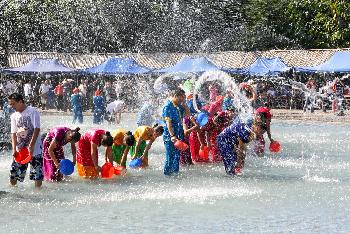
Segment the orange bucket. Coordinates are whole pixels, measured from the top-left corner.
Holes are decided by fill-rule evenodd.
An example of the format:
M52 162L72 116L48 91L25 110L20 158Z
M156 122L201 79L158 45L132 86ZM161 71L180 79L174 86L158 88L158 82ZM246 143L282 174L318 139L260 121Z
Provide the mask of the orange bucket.
M175 148L181 151L183 151L187 150L188 146L186 143L180 140L177 140L174 144Z
M107 162L102 166L101 171L101 177L104 178L111 178L114 174L114 169L113 165L109 162Z
M32 156L27 147L25 147L23 148L17 152L16 153L15 157L15 161L21 164L25 164L29 162L32 158Z

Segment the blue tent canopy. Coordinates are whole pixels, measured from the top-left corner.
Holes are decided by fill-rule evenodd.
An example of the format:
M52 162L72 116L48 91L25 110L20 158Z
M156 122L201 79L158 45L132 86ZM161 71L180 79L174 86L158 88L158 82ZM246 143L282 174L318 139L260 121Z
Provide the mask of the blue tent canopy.
M350 72L350 52L343 51L339 51L339 52L334 53L332 57L327 61L324 63L317 66L311 67L296 67L295 70L301 72L337 72L341 73Z
M281 58L270 58L258 57L255 62L247 68L243 69L243 73L258 76L275 76L282 72L288 71L290 68L285 64Z
M76 70L67 67L61 63L58 59L33 58L30 62L25 65L21 67L4 69L3 72L16 73L66 73L73 72Z
M150 69L149 69L138 64L134 59L130 58L108 58L105 62L97 66L90 68L80 70L87 73L98 74L120 75L142 74L150 72Z
M166 68L157 70L154 72L165 73L174 73L178 72L183 73L199 73L209 71L220 70L220 68L218 67L210 61L205 57L193 58L185 57L176 64L173 66Z
M221 70L229 74L245 74L246 72L245 73L244 69L228 68L221 68Z

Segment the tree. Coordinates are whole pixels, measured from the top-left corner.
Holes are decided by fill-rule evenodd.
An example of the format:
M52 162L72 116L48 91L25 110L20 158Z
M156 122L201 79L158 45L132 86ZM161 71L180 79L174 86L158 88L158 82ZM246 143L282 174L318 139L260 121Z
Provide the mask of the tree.
M293 36L306 48L323 48L346 47L350 47L350 2L346 0L319 0L315 1L299 0L289 1L287 8L287 15L288 15L291 27L289 34Z

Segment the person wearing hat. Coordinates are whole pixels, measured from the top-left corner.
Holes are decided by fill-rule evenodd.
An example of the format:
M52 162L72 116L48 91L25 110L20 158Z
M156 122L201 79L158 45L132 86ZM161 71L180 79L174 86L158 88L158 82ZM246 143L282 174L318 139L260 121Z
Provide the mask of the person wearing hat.
M78 87L73 90L73 94L72 94L70 99L71 103L72 110L73 116L73 125L76 121L81 124L83 123L82 103L84 101L82 100L82 96L80 95Z
M93 118L93 123L96 124L102 124L103 120L103 116L105 111L105 101L101 94L99 90L97 90L95 91L95 95L93 98L94 111Z

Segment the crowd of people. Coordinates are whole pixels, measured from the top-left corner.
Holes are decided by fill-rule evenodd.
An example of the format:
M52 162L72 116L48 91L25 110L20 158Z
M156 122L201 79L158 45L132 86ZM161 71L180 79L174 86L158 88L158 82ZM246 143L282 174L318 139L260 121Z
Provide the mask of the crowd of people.
M86 178L98 178L101 171L98 158L98 148L105 148L105 162L121 167L126 168L129 154L131 160L141 159L141 168L148 168L148 155L153 143L158 137L163 136L166 155L164 165L164 175L171 175L179 172L180 162L184 166L196 163L219 162L223 161L226 173L230 175L240 175L243 169L247 142L254 141L255 151L258 155L264 155L265 143L263 135L267 131L268 139L272 142L270 127L271 117L267 102L258 107L246 120L239 117L240 110L234 105L235 94L228 89L225 96L218 95L216 84L212 83L209 87L210 99L209 103L204 103L199 99L195 99L192 93L186 93L182 88L177 88L169 93L167 100L162 109L161 118L156 121L155 103L150 100L143 105L138 114L137 129L133 132L118 128L111 132L97 128L81 133L79 128L73 129L66 127L53 127L45 134L40 134L40 113L36 108L26 104L25 98L20 93L14 93L8 96L8 103L15 111L11 116L11 137L14 159L11 166L10 175L10 181L12 185L24 180L28 164L30 164L30 179L35 181L37 187L41 186L42 180L59 181L63 180L63 175L60 171L60 162L65 158L63 146L67 144L71 145L73 163L77 169L79 176ZM103 99L98 88L93 96L94 110L94 123L99 123L99 106L103 106ZM250 105L257 100L257 94L249 84L241 85L241 91L247 98ZM22 148L28 148L33 159L23 164L15 160L18 153ZM77 86L71 96L80 95ZM82 106L72 104L72 108L82 110ZM62 87L56 86L56 92L60 95ZM198 119L200 115L208 120L204 122ZM75 120L81 117L73 111ZM178 146L180 144L188 145L185 149ZM43 85L47 85L44 81Z
M35 181L36 186L40 187L43 180L54 181L62 181L63 175L59 170L61 161L65 158L63 146L70 143L73 162L76 166L79 176L86 178L96 178L100 176L101 169L98 158L98 148L105 148L104 162L126 169L128 157L132 160L141 159L140 168L147 168L149 153L153 143L158 137L163 136L165 151L164 174L171 175L179 172L180 167L198 163L223 162L227 175L241 175L243 170L248 142L253 142L254 153L261 157L265 152L265 143L264 134L266 133L271 144L276 142L272 139L270 109L276 99L276 84L265 81L253 83L249 81L239 84L239 91L228 88L224 90L214 81L209 82L205 88L207 99L206 101L193 92L193 89L185 91L178 86L167 94L164 106L160 113L159 97L148 99L138 110L136 123L138 127L132 132L119 127L112 132L96 127L80 134L80 128L71 129L67 127L53 127L46 133L40 133L40 113L36 107L46 110L55 102L58 111L72 111L74 124L83 124L83 111L93 109L93 124L101 124L104 120L121 124L121 114L125 109L126 104L120 84L107 81L102 84L97 82L90 84L84 79L79 85L72 80L64 79L53 87L46 78L38 87L26 82L21 86L10 81L0 87L3 93L11 92L3 103L3 112L11 116L11 140L14 158L10 172L10 182L14 185L19 181L23 181L29 163L30 167L30 179ZM342 101L349 89L339 77L319 88L315 80L311 78L306 83L294 82L278 86L280 94L288 96L298 91L305 93L304 111L314 108L319 101L324 112L328 108L327 102L331 103L333 111L340 115L344 115L344 105ZM24 148L28 148L32 157L31 161L23 164L15 160L17 153ZM241 114L245 105L253 109L244 118ZM243 105L236 104L244 99Z
M144 81L141 85L141 81L137 81L135 85L131 85L132 81L126 82L120 79L112 79L108 80L102 79L68 79L60 76L59 79L39 79L23 78L15 80L11 79L3 80L0 84L0 109L6 110L7 104L6 97L13 92L17 92L23 94L26 102L32 106L37 107L43 110L54 109L63 112L71 112L73 116L73 122L83 123L83 112L88 111L94 112L93 123L100 123L106 121L120 123L121 113L123 110L134 111L140 109L143 103L141 99L146 99L155 95L151 91L151 82ZM327 79L317 79L311 76L305 83L305 87L299 87L294 85L289 82L279 82L269 78L260 80L255 77L250 77L247 83L254 88L257 96L255 103L252 105L259 105L267 102L271 108L288 108L308 110L312 112L318 108L324 111L331 110L339 115L343 115L345 107L349 106L349 103L343 98L349 96L349 91L348 80L342 80L336 77L327 77Z

